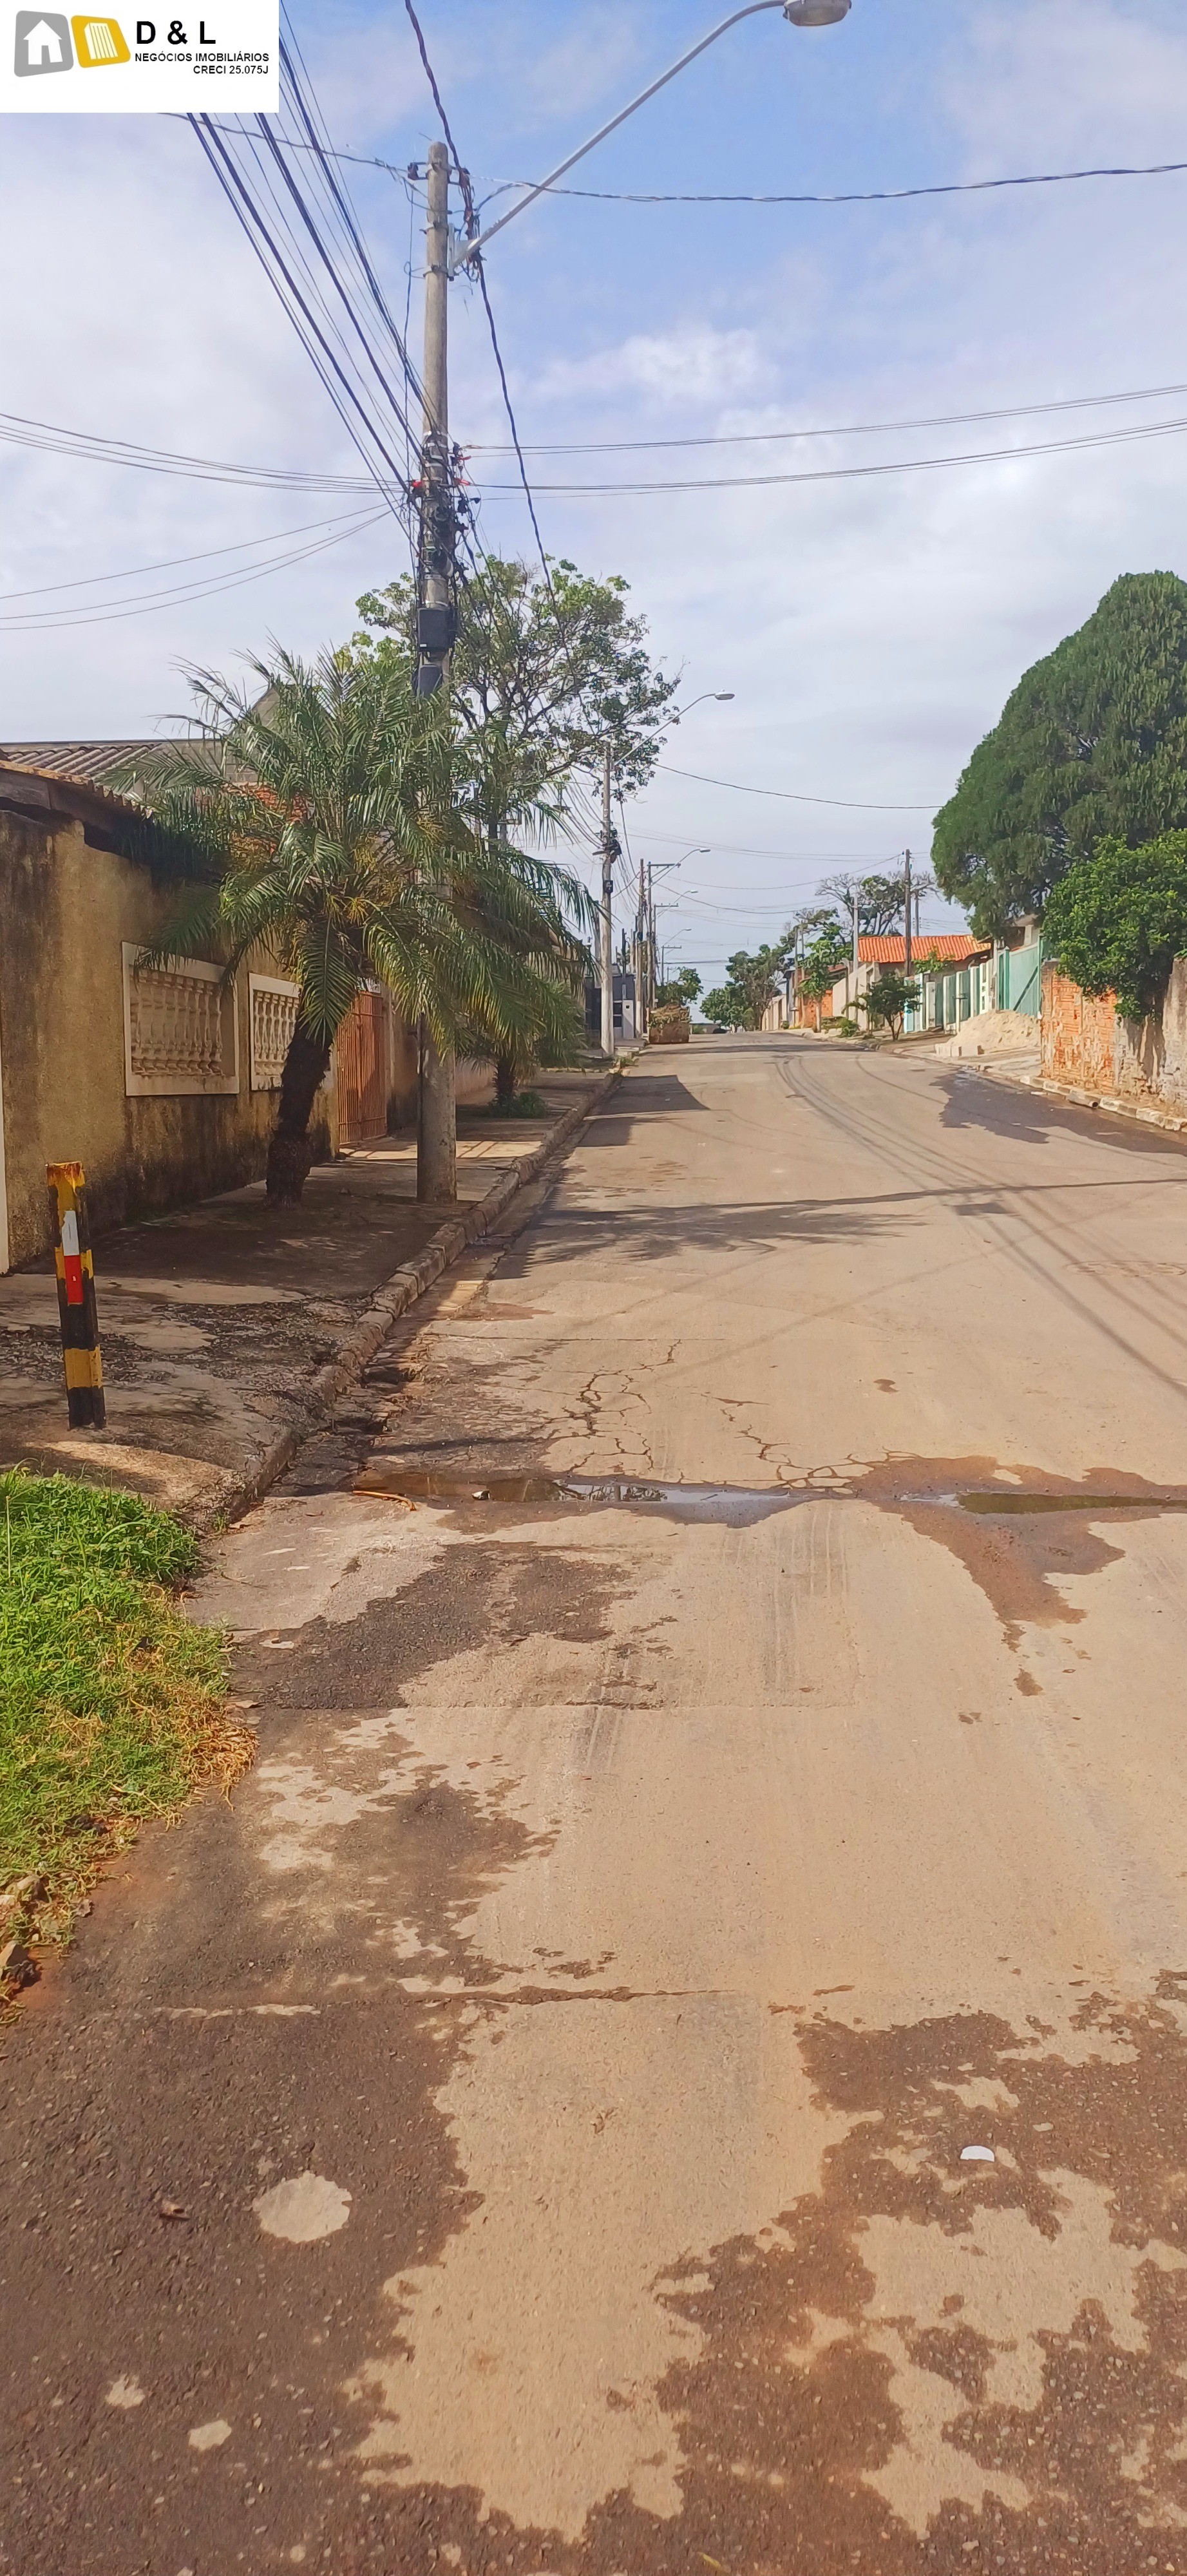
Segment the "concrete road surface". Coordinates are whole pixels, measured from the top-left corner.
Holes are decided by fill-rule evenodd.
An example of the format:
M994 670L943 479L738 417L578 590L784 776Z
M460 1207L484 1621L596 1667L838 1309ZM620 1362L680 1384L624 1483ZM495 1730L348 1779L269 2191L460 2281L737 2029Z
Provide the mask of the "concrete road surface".
M298 2565L340 2576L595 2576L1007 2570L1010 2576L1187 2576L1187 1149L929 1061L781 1039L720 1039L643 1063L522 1234L454 1274L375 1366L366 1401L388 1414L354 1492L350 1422L223 1543L202 1606L238 1632L238 1689L258 1708L259 1760L228 1806L213 1798L119 1867L68 1965L34 1991L8 2049L4 2219L5 2569L34 2576L250 2576Z

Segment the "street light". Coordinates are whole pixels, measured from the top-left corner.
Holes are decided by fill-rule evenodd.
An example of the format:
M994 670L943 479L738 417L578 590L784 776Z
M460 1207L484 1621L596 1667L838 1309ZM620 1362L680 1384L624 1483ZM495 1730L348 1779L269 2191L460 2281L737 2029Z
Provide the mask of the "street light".
M519 213L554 186L571 168L725 33L750 16L778 7L789 24L806 29L839 23L849 11L850 0L749 0L749 4L735 11L707 33L663 73L530 190L494 224L471 240L456 242L450 273L455 274Z
M679 860L659 864L647 863L646 882L646 914L644 918L644 890L642 865L640 869L640 920L639 927L640 947L646 940L648 1007L654 1003L656 982L656 908L654 896L654 876L676 871L692 856L712 854L709 844L687 850Z
M719 703L733 702L736 694L732 691L705 692L683 709L674 711L671 721L678 722L700 704L710 699Z

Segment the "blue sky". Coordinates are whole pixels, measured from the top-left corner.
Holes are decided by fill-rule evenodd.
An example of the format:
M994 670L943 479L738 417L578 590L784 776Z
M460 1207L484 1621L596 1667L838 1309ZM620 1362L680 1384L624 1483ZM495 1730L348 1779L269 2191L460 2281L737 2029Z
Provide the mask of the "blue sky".
M1186 565L1183 438L868 479L749 488L730 477L956 453L1187 415L1174 395L1124 410L777 444L532 457L546 544L591 569L625 573L666 668L684 668L686 696L732 688L734 704L699 707L668 745L674 766L837 802L789 803L660 774L629 816L632 850L658 864L710 845L669 878L668 953L716 978L729 949L771 934L831 865L886 864L906 843L926 858L932 814L1023 668L1086 615L1119 572ZM493 243L487 269L522 433L530 447L896 423L1187 381L1182 341L1187 175L852 208L653 206L548 199ZM573 184L612 190L845 190L1187 156L1187 29L1170 0L856 1L840 29L800 34L773 12L738 27L573 174ZM169 119L9 119L3 179L10 244L5 409L217 458L351 470L343 434L185 127ZM274 634L303 650L351 633L355 595L401 568L398 532L380 528L264 580L182 609L1 638L4 739L145 732L185 708L182 662L223 665ZM423 0L423 18L457 138L481 192L542 173L718 14L679 0ZM9 451L0 587L9 592L108 573L295 528L334 507ZM298 7L296 25L336 144L401 163L422 156L436 126L402 6ZM459 287L451 310L454 432L487 445L506 436L480 307ZM403 311L409 244L408 197L385 173L351 169L351 187L390 295ZM530 552L530 532L507 458L475 458L487 547ZM571 499L546 485L685 474L722 478L706 492Z

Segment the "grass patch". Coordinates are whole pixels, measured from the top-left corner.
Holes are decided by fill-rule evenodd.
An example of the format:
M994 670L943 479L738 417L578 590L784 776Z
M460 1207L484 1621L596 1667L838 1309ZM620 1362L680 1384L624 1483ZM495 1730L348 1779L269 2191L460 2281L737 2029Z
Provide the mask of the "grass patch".
M14 1935L44 1941L67 1937L75 1906L105 1859L147 1819L174 1816L197 1787L212 1778L226 1787L251 1758L253 1738L225 1707L225 1648L220 1633L188 1623L176 1596L198 1565L197 1542L175 1519L132 1495L98 1489L60 1475L40 1479L20 1470L0 1476L0 1947Z
M549 1103L537 1090L529 1089L518 1093L510 1103L502 1106L495 1100L479 1113L498 1119L537 1119L549 1116Z

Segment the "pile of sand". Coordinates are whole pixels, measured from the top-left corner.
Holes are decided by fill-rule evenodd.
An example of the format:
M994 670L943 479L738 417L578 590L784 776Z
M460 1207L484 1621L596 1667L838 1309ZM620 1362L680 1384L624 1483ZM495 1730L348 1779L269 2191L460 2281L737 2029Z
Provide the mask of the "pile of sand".
M1024 1054L1037 1052L1040 1040L1040 1023L1038 1017L1011 1010L992 1010L972 1017L950 1036L938 1043L935 1050L937 1057L953 1059Z

